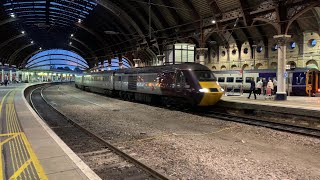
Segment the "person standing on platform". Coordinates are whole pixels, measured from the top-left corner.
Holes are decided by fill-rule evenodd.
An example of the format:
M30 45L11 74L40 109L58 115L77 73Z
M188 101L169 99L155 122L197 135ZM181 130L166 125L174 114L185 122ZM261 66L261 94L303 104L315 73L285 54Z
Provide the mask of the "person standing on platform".
M273 80L274 92L275 95L277 91L277 81L275 77Z
M248 99L250 99L251 95L252 91L256 100L256 91L255 93L256 85L254 80L252 77L251 82L250 93Z
M266 95L267 82L266 78L263 78L263 95Z
M274 90L274 86L272 81L270 79L267 85L267 88L271 90L271 92ZM271 94L271 95L272 95L273 94Z
M257 94L260 95L261 95L261 94L263 83L261 79L257 82Z

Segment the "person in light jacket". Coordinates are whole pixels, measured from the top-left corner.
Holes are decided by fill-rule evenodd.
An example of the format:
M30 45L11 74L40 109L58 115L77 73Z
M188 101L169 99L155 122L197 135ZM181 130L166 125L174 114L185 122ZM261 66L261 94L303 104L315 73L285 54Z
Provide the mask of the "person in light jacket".
M271 89L270 90L271 93L267 93L267 95L272 95L272 92L274 88L273 82L270 80L269 81L267 84L267 89Z
M261 95L263 83L261 79L257 82L257 88L256 86L257 90L257 94L260 95Z

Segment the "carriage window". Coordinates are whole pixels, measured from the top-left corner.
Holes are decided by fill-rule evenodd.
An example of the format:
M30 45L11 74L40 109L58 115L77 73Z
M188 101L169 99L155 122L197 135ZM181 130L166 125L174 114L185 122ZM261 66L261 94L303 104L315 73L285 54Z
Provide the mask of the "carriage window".
M237 77L236 79L236 83L242 83L243 82L243 78L241 77Z
M218 80L218 82L225 82L225 77L219 77Z
M234 82L234 78L232 77L227 77L227 82Z
M255 78L251 77L246 77L246 83L251 83L251 80Z
M177 84L176 82L177 87L179 87L183 88L186 84L186 79L183 73L183 71L182 73L181 71L177 73Z
M216 77L214 75L211 71L194 71L196 76L197 76L198 80L201 81L216 81Z

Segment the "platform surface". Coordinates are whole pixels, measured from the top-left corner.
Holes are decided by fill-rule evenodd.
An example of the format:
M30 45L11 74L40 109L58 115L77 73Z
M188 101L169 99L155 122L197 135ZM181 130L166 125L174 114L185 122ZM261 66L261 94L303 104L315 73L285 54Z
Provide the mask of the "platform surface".
M0 159L0 179L66 179L70 180L75 179L99 179L96 174L87 167L53 132L26 104L22 91L29 84L19 84L21 85L0 86L0 120L1 124L0 129L0 150L1 154Z
M262 95L257 95L257 99L255 101L253 93L250 98L249 100L248 98L249 94L247 93L242 94L244 95L239 95L235 94L230 96L223 96L220 105L225 106L231 106L232 104L237 107L240 108L239 106L243 106L243 108L250 107L250 108L254 107L261 108L271 107L267 110L278 111L286 111L289 113L302 113L302 115L310 112L315 114L320 113L320 97L315 97L293 96L288 96L286 101L276 101L269 97ZM290 112L290 110L299 110L299 112Z

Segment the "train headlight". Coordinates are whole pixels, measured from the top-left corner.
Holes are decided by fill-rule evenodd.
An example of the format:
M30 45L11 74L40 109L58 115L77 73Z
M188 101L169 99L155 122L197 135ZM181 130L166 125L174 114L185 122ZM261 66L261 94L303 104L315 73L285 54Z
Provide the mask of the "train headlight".
M206 93L210 92L209 89L205 88L201 89L199 89L199 92Z

